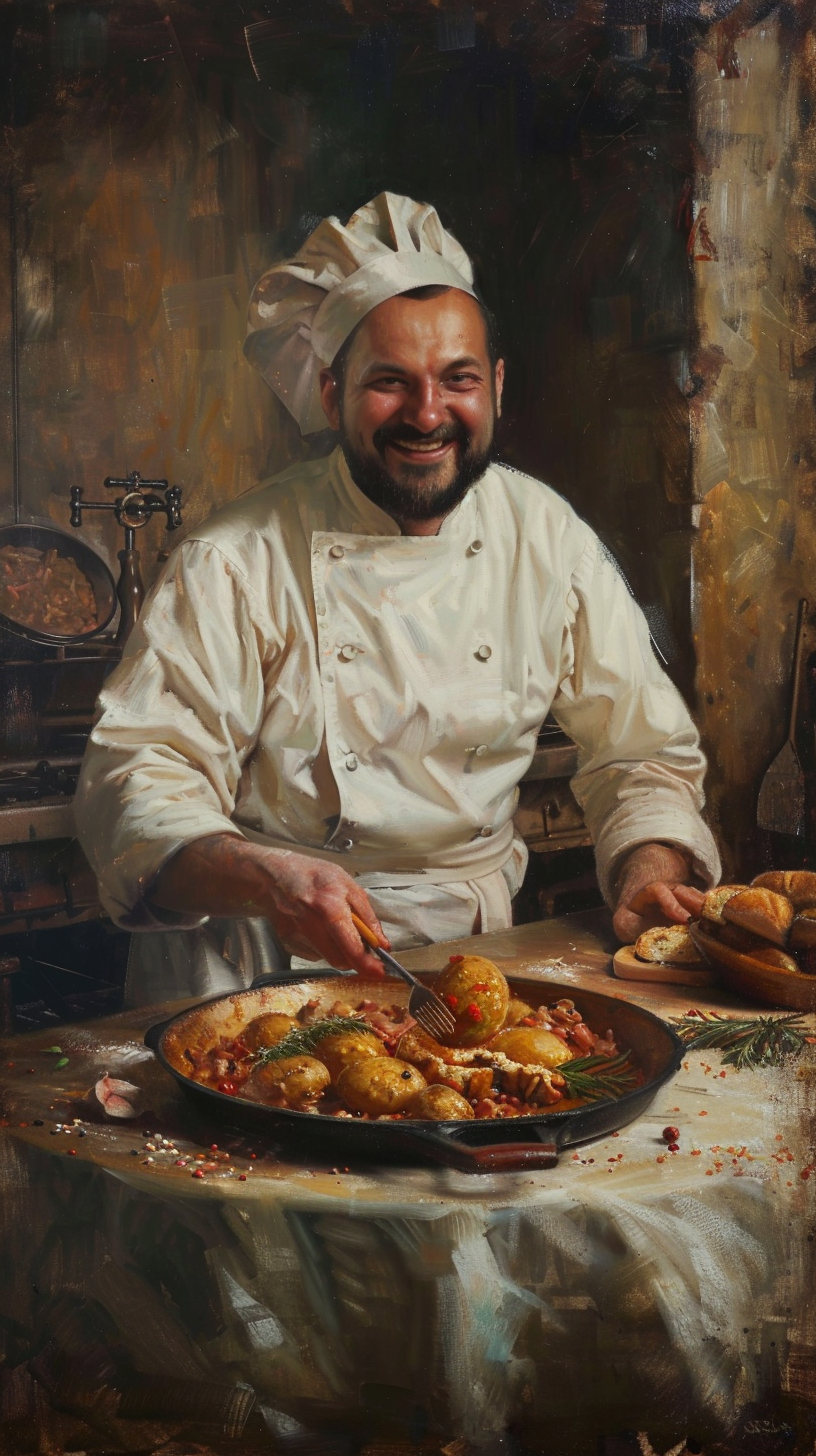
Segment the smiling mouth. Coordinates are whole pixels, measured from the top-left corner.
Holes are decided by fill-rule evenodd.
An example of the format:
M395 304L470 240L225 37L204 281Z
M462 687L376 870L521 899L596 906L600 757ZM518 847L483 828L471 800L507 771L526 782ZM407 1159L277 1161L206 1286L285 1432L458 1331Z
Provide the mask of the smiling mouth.
M426 460L430 463L443 458L456 444L456 440L446 439L428 442L414 441L403 442L390 438L385 444L403 458L414 460L421 459Z

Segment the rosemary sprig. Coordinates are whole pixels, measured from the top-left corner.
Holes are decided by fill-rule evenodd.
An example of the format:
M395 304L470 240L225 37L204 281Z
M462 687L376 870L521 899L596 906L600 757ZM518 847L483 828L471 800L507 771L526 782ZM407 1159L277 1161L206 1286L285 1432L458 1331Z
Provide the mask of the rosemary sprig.
M271 1046L261 1048L251 1055L255 1064L259 1065L293 1056L311 1053L320 1040L329 1035L370 1030L364 1020L358 1017L332 1016L302 1027L292 1028L281 1041Z
M619 1097L639 1084L637 1074L630 1060L630 1052L624 1052L615 1057L595 1056L579 1058L560 1064L556 1070L564 1078L568 1096L596 1100Z
M714 1012L701 1012L695 1015L671 1018L679 1034L690 1048L708 1048L724 1050L723 1062L739 1070L780 1064L788 1057L800 1054L813 1036L813 1032L797 1013L780 1016L765 1016L741 1018L724 1017Z

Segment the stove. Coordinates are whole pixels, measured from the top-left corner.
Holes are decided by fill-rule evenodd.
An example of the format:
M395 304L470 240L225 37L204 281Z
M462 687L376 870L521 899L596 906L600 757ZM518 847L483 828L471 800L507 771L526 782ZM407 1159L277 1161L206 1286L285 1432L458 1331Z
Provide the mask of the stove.
M23 932L45 925L56 926L99 915L95 880L76 842L72 801L99 691L121 653L109 637L79 646L38 647L36 655L0 660L0 936Z

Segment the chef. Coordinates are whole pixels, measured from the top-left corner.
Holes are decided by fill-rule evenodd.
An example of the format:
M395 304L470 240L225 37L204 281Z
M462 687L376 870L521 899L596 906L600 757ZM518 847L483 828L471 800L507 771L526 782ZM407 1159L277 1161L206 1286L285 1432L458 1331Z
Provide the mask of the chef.
M572 785L595 843L598 877L621 939L630 940L648 923L686 920L719 872L716 847L700 816L704 762L689 712L654 658L643 617L591 529L549 487L493 461L493 433L505 376L467 256L430 206L384 192L342 225L334 216L320 223L295 258L270 268L253 291L246 352L307 434L331 425L339 443L327 457L295 465L190 531L150 595L121 663L103 689L75 806L81 842L98 876L102 904L118 924L134 931L129 994L132 1002L241 988L260 970L317 959L374 976L382 967L352 925L353 910L395 949L506 928L526 864L526 849L512 826L518 784L531 761L542 721L550 710L579 748L579 768Z

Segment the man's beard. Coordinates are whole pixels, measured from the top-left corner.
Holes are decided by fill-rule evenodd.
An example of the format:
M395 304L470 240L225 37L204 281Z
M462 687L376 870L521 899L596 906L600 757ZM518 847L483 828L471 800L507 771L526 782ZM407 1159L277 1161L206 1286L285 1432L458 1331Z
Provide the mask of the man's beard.
M455 508L484 472L492 458L493 440L481 449L474 445L473 437L463 424L450 424L425 434L408 425L385 425L374 433L372 441L377 455L362 456L351 445L341 417L340 442L352 479L367 498L398 521L415 522L442 518ZM385 447L390 439L406 443L413 441L432 442L455 441L458 447L458 464L454 477L444 484L434 484L434 474L439 466L405 463L401 468L401 479L390 472L385 463Z

